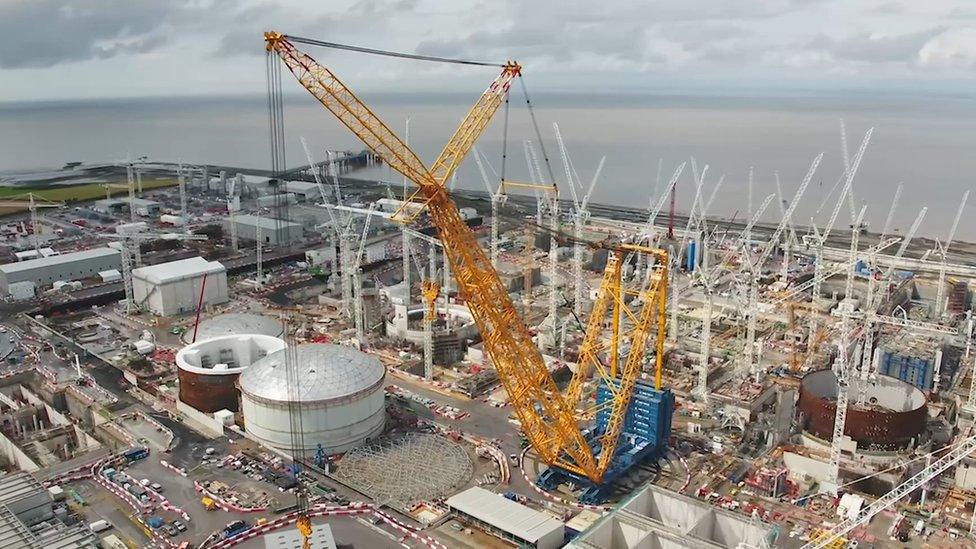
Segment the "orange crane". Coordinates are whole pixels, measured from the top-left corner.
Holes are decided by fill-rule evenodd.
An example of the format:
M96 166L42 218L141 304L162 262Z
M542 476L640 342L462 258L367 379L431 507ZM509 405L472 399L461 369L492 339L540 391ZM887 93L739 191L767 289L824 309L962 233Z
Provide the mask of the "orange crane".
M597 301L605 304L591 314L586 352L590 355L579 367L566 394L560 392L532 338L532 334L520 318L506 289L471 229L465 224L445 185L506 98L513 81L521 75L521 66L513 61L498 65L502 71L482 94L429 169L395 133L332 72L294 45L300 43L338 47L313 40L269 32L264 34L268 55L276 55L300 82L333 115L391 167L419 187L410 200L422 204L437 229L461 296L465 300L483 337L485 347L516 412L525 436L542 461L600 484L611 465L637 381L643 368L644 350L651 333L656 331L655 386L660 390L664 352L668 259L666 251L630 244L597 244L611 252ZM594 369L606 380L613 395L607 429L592 448L578 420L579 388ZM655 265L652 275L623 282L623 265L631 254L648 254ZM598 357L605 346L596 331L603 331L603 313L610 309L619 313L613 324L609 366ZM629 339L632 352L621 358L619 341ZM400 219L413 214L403 207L396 215ZM629 332L625 333L623 323L629 323Z

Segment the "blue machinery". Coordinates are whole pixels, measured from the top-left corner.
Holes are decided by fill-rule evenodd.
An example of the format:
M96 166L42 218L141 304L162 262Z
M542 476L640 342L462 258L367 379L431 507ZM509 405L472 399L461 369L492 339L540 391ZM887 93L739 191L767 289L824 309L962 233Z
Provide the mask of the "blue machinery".
M675 399L670 389L656 390L649 384L638 381L632 400L626 414L623 431L615 452L616 456L600 484L595 484L585 477L556 467L550 467L541 473L536 482L539 487L549 491L567 482L584 487L579 499L581 503L598 504L605 500L614 481L626 473L634 466L648 460L656 461L666 455L670 437ZM613 397L605 382L601 382L597 392L598 409L595 426L584 433L595 455L599 455L599 437L605 432L610 416Z

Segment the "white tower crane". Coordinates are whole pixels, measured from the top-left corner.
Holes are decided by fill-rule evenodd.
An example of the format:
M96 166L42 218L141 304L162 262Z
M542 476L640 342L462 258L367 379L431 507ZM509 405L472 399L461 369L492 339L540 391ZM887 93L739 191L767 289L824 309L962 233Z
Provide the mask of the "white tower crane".
M875 516L943 473L964 459L976 450L976 436L972 436L955 445L950 451L869 505L862 507L855 517L843 521L808 542L802 549L822 549L829 546L859 526L869 521Z
M750 165L749 169L747 183L747 215L750 220L753 214L752 208L753 200L754 176L754 167ZM743 235L744 238L747 243L751 241L751 230Z
M255 233L256 255L256 283L259 288L263 287L264 282L263 265L263 248L262 219L258 213L255 220Z
M136 215L135 198L135 186L133 166L130 162L126 167L128 197L130 214L130 222L135 223L137 219Z
M858 403L863 404L866 398L867 380L872 376L872 367L874 360L874 345L875 325L880 319L876 313L879 299L876 294L877 282L873 273L868 277L866 296L863 303L862 310L865 316L865 339L860 368L860 377L862 381L858 396ZM913 238L925 215L927 208L923 207L920 211L891 261L892 266L902 256ZM895 194L881 237L882 242L887 237L894 209L897 205L901 189L900 185ZM873 265L875 256L877 252L869 250L866 256L868 263ZM890 267L882 277L885 281L892 271Z
M429 264L427 274L422 282L422 295L425 306L423 320L424 335L423 340L424 368L424 376L426 380L431 381L434 375L433 354L433 323L436 317L436 302L439 292L439 286L436 275L436 250L434 244L429 244L428 258Z
M833 437L831 443L830 462L824 486L826 490L835 494L839 485L839 473L842 442L849 400L849 388L851 380L851 361L849 356L850 338L850 320L854 314L853 303L846 301L836 308L841 318L839 352L834 369L837 379L838 386ZM896 257L901 257L925 215L926 207L922 209L899 248ZM875 305L871 303L865 313L867 320L866 330L872 330L872 320L881 320L873 312ZM855 249L857 240L852 239L848 269L852 268L856 261ZM862 370L864 360L870 360L871 350L866 341L862 353ZM855 222L860 223L863 218L864 207ZM859 394L857 399L862 400L864 396ZM873 339L869 342L873 345Z
M857 268L857 259L860 230L854 229L851 235L849 255L850 262L850 266L847 272L845 284L845 300L853 300L853 284L855 275ZM866 205L861 208L854 221L854 227L860 227L863 220L866 209Z
M347 320L356 321L352 279L355 269L352 254L355 239L354 228L354 215L342 207L342 197L340 188L336 163L336 155L331 151L327 151L327 158L328 174L331 179L336 202L335 206L331 205L328 197L331 193L327 191L318 174L318 170L312 169L324 206L329 210L335 240L338 245L337 260L333 262L333 275L338 274L342 301L342 311ZM305 140L301 138L302 145L310 166L315 164ZM340 212L337 217L333 210Z
M785 214L773 233L766 242L758 258L754 261L746 255L742 263L747 268L748 304L746 308L747 319L746 342L743 355L744 364L742 370L748 370L754 377L759 375L758 360L754 360L755 348L755 334L758 311L758 275L785 229L788 222L812 179L823 157L821 152L813 161L789 205ZM773 195L771 195L763 202L767 205ZM747 229L751 229L751 222Z
M828 221L822 233L817 232L816 226L812 224L815 234L815 270L819 272L822 268L823 260L823 248L838 216L841 208L853 184L854 179L872 134L874 128L870 128L866 133L855 155L854 161L850 168L845 170L845 184L841 191L841 193ZM813 289L814 303L818 302L821 297L821 284L816 284Z
M705 308L703 319L701 334L701 345L700 349L701 357L696 384L695 395L703 406L708 407L708 392L707 379L710 361L711 331L713 304L713 291L712 282L709 275L705 269L699 269L698 274L701 280L704 294Z
M606 156L602 157L592 180L581 201L575 186L579 183L564 144L558 125L554 123L553 126L555 135L559 148L574 206L573 216L574 230L573 270L574 284L574 313L578 316L582 314L584 288L583 277L583 251L582 237L585 226L591 216L587 207L594 188L605 163Z
M542 207L545 205L549 215L550 238L547 267L547 275L549 280L548 309L548 314L543 323L546 338L540 338L540 343L550 351L554 349L557 338L558 324L557 314L558 296L557 272L558 260L556 235L559 231L559 197L554 186L548 201L535 189L537 201L537 223L542 226ZM546 179L543 174L536 152L530 141L526 140L524 144L529 170L533 174L538 185L547 185Z
M970 375L971 382L966 406L972 411L976 411L976 361L974 361L972 353L972 347L974 328L973 310L967 311L965 328L965 351L962 359L971 366ZM976 520L976 511L974 511L974 520Z
M365 219L361 238L358 249L352 269L354 315L354 320L357 339L360 346L363 345L365 335L364 316L364 305L361 269L367 237L373 210L376 205L370 204Z
M30 218L31 234L30 241L31 245L36 252L40 247L40 226L37 209L40 208L60 208L66 205L62 202L52 202L30 192L25 195L26 199L18 197L11 197L7 199L0 200L0 206L22 208L26 206L28 210Z
M497 269L498 268L499 238L499 223L500 205L505 203L507 196L503 191L500 185L493 191L487 170L491 170L495 180L500 179L490 164L482 155L477 147L472 147L472 153L480 174L485 185L491 202L491 222L490 255L492 266ZM405 269L409 271L409 264L405 262Z
M947 252L952 243L959 223L971 190L967 189L964 193L958 209L948 234L944 243L936 242L940 258L939 275L937 287L937 292L934 310L937 318L943 316L947 311L945 299L945 282L947 266Z
M138 232L138 227L124 226L117 227L115 236L120 239L120 252L123 271L123 280L125 296L125 312L129 314L140 309L141 304L134 301L134 294L132 274L134 258L134 249L138 249L141 242L160 240L200 241L207 240L207 235L201 235L178 233L154 233Z
M658 196L658 200L656 204L651 202L648 209L649 214L646 222L637 237L642 240L646 238L652 242L651 247L657 246L657 233L655 229L655 225L656 219L668 198L671 192L687 163L685 161L677 167L663 193Z
M837 394L833 435L831 443L830 463L824 484L825 489L835 494L839 485L839 469L849 396L849 386L852 379L850 372L850 320L853 309L852 293L853 283L853 274L856 267L857 257L857 247L859 230L855 229L852 233L847 271L848 275L846 288L845 301L837 308L841 318L839 352L834 367L837 383ZM862 220L866 207L862 207L853 227L859 227ZM870 350L864 347L863 354L868 355Z
M186 189L186 179L184 173L184 169L182 164L180 164L177 171L178 177L178 186L180 202L180 215L184 220L188 220L187 198Z
M229 226L232 250L239 252L239 235L236 220L236 213L240 208L240 201L239 197L235 195L235 186L239 193L243 187L243 175L239 173L233 178L229 184L227 198L227 204L229 219Z
M774 176L781 217L786 219L788 234L784 239L784 255L781 270L781 278L784 282L788 280L789 272L789 268L793 261L793 250L798 247L799 241L791 218L786 216L786 209L783 205L787 203L783 194L778 171L774 171Z
M412 238L426 241L428 245L428 267L425 275L425 270L417 259L411 253L411 257L416 264L417 271L423 279L421 284L423 301L425 306L424 321L424 351L424 377L428 380L433 380L433 323L436 316L436 301L440 292L440 287L436 275L436 265L437 247L442 245L440 240L404 227L405 232L410 233ZM444 298L446 319L451 317L448 309L447 294Z

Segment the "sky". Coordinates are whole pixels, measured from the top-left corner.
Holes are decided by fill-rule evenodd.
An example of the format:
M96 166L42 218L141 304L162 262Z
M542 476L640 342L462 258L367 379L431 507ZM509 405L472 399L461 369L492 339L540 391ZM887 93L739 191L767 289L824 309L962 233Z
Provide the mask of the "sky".
M966 0L899 1L895 0L561 0L327 0L0 0L0 101L18 101L190 95L261 94L266 86L262 32L272 29L292 35L398 51L492 61L518 59L532 89L569 92L647 93L662 90L699 90L704 93L809 89L917 91L970 94L976 81L976 3ZM484 83L494 70L382 58L313 48L312 55L364 89L410 91L469 89L472 82Z

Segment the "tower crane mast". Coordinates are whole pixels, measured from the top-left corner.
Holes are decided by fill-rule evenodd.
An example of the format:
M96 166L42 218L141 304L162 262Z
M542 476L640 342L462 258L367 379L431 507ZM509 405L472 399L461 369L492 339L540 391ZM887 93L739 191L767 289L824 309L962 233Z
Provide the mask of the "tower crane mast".
M506 202L507 195L502 192L501 186L492 191L490 179L486 170L486 165L489 169L491 167L483 157L477 147L473 147L472 154L491 200L491 213L492 217L491 226L490 255L492 266L497 269L498 264L499 242L499 223L500 205ZM497 174L495 174L497 180Z
M311 94L392 168L410 179L418 187L407 202L421 203L438 231L461 297L466 301L483 338L486 349L511 400L526 437L543 462L600 483L611 466L644 357L642 352L630 352L622 369L610 406L610 419L596 449L591 446L576 418L576 402L566 398L559 390L525 324L521 320L504 285L453 202L445 185L505 100L513 81L521 75L521 67L512 61L496 66L502 70L474 105L430 168L331 71L295 46L296 42L316 45L317 41L269 32L264 34L268 53L277 56ZM640 291L645 310L634 316L633 349L642 349L657 318L655 386L661 388L667 283L667 252L634 245L610 246L612 258L634 253L653 254L659 268L648 289ZM602 290L621 298L619 282ZM411 217L404 207L396 215L400 221Z
M939 275L937 287L937 293L935 305L935 310L938 315L944 314L946 310L944 301L945 297L945 289L946 269L948 258L947 256L948 250L952 243L959 223L970 193L968 188L964 193L958 209L946 239L944 243L937 243L939 248L940 260Z

